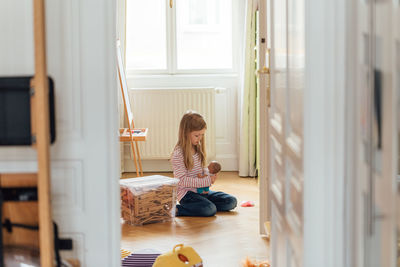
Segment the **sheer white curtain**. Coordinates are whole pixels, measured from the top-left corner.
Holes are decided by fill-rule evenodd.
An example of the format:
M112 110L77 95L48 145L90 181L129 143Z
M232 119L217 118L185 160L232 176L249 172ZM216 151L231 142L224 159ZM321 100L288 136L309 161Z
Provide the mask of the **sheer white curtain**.
M256 52L255 48L256 44L256 20L257 0L247 0L245 24L245 39L243 65L241 84L240 89L240 108L240 132L239 141L240 145L239 164L239 176L256 176L256 129L257 125L256 116L256 74L255 76L256 66L255 60L256 58Z

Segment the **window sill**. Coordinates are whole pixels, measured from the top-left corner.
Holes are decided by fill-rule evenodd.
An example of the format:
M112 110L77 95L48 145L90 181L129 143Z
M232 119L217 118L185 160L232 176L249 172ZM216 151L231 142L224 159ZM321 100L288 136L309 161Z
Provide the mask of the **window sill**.
M128 74L128 79L156 79L160 78L167 79L184 78L209 77L237 77L238 75L237 73L233 72L229 73L202 73L198 74L190 73L170 74Z

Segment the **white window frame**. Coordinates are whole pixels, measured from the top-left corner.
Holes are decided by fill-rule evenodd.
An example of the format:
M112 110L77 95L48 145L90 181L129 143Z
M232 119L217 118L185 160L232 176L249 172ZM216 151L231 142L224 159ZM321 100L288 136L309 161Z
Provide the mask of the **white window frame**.
M228 75L237 74L239 70L238 65L240 51L237 50L240 49L242 40L239 35L240 30L239 17L239 7L238 0L232 0L232 68L224 69L197 69L177 70L177 53L176 32L176 7L174 4L172 8L169 7L169 0L166 9L166 21L167 19L166 27L167 35L166 33L167 55L167 65L166 69L137 70L133 69L126 69L128 80L137 78L138 77L145 78L154 75L158 76L171 77L179 75L216 75L214 74Z

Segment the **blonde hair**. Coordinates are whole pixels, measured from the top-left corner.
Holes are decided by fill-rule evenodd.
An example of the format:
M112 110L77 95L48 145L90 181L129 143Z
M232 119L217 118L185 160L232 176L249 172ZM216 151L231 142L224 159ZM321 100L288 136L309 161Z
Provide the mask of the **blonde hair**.
M183 153L185 167L189 170L193 169L192 149L192 145L190 137L190 133L194 131L199 131L205 129L207 129L207 125L202 115L194 111L187 111L183 116L180 123L179 130L179 137L176 146L181 148ZM205 167L206 159L205 139L204 136L198 145L194 146L195 151L199 154L201 162L202 167Z

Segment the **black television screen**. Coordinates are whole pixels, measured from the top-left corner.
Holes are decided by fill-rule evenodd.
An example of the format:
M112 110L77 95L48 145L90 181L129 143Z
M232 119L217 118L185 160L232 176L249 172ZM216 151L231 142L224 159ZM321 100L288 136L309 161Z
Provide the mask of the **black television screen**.
M0 77L0 145L32 145L31 126L30 83L32 77ZM49 109L50 135L51 143L55 142L55 120L54 97L54 81L49 77Z

